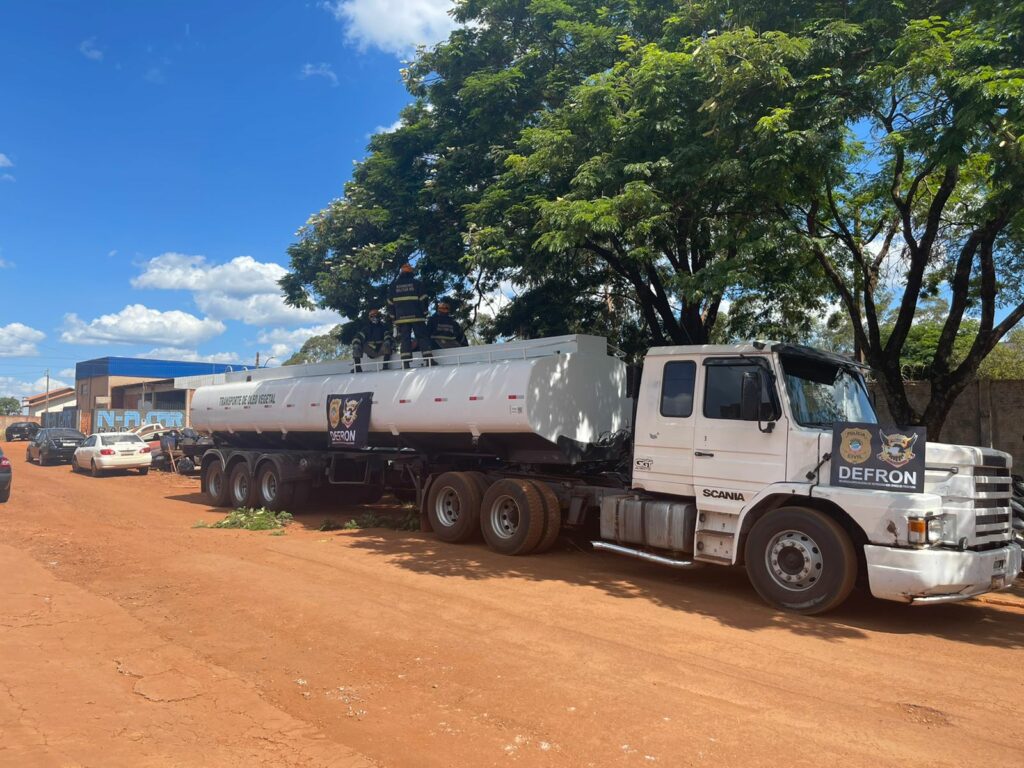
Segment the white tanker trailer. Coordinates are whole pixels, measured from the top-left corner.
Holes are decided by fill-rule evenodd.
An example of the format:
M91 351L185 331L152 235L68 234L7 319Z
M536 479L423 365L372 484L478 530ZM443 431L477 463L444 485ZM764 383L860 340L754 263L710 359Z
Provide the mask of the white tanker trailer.
M482 537L493 550L514 556L549 550L563 531L586 534L595 548L683 569L709 564L744 565L756 590L769 604L812 614L836 607L858 582L878 597L912 603L950 602L1009 586L1021 570L1021 550L1012 540L1010 456L995 450L919 442L920 430L880 429L859 368L851 360L801 347L779 344L661 347L648 352L640 380L595 336L569 336L436 352L436 366L393 370L385 366L356 375L347 361L230 373L223 384L198 387L191 401L191 424L215 440L201 458L202 488L215 505L285 508L300 504L312 488L336 489L345 501L374 500L388 490L418 503L424 526L449 543Z

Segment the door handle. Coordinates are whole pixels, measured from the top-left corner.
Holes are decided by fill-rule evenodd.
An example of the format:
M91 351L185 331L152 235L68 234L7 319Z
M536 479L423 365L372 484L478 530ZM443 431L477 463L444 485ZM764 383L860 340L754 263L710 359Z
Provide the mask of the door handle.
M711 452L699 451L695 451L694 455L697 457L713 457L715 453Z

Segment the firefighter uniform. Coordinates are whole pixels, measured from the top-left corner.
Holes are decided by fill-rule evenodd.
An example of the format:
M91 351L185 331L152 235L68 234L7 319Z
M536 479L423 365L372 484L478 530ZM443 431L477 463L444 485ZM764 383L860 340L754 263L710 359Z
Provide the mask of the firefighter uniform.
M426 326L428 301L420 283L413 275L411 266L404 265L401 273L390 286L388 298L388 309L400 341L400 350L404 368L408 368L412 355L412 339L414 335L423 358L430 358L431 345Z
M468 341L458 322L446 312L440 310L430 317L427 323L427 329L433 349L443 349L468 346Z
M372 359L382 358L382 363L387 363L390 359L393 352L394 341L389 325L381 319L378 310L373 310L370 314L370 319L359 331L354 338L352 344L352 354L355 372L361 372L361 359L364 355Z

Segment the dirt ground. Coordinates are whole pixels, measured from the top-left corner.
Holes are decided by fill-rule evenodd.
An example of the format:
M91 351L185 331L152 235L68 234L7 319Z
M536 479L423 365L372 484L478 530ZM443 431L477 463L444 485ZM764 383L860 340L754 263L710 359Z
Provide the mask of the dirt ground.
M679 575L651 565L565 547L544 556L506 559L478 545L448 546L425 534L381 530L319 532L324 516L342 519L345 511L321 509L299 516L284 534L193 528L222 516L202 503L196 480L161 474L91 477L72 474L67 466L39 467L23 463L24 444L3 444L16 466L12 500L0 508L0 766L73 768L125 766L691 766L1020 766L1024 760L1021 716L1024 697L1024 588L964 604L911 608L858 596L828 617L805 618L776 612L759 602L742 572L713 567Z

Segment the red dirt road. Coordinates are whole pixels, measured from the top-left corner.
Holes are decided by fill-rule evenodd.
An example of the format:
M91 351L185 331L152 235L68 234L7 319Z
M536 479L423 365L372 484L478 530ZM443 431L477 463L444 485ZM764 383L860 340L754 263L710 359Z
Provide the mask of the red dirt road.
M319 532L325 511L303 515L283 534L197 529L192 524L222 516L202 503L194 480L157 474L93 478L23 463L23 444L3 444L15 464L15 493L3 507L0 543L0 766L116 766L693 766L1019 766L1024 752L1020 715L1024 692L1024 589L960 605L911 608L857 597L828 617L807 618L778 613L760 603L741 572L712 567L683 575L613 556L564 550L533 558L503 558L479 546L447 546L424 534L378 530Z

